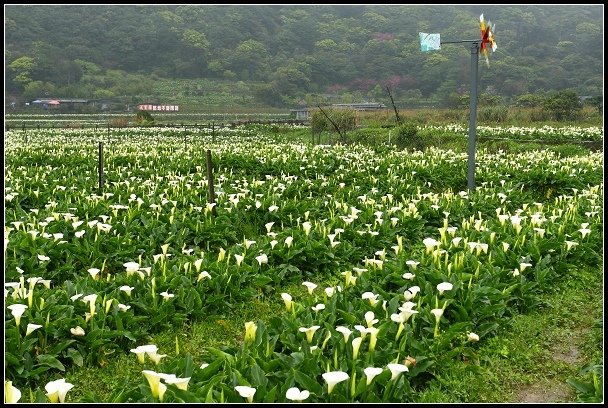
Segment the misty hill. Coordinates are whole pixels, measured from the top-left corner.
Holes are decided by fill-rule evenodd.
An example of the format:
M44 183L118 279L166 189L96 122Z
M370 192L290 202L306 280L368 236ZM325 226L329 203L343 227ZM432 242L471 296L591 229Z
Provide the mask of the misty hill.
M285 107L340 95L356 100L385 99L388 84L397 100L433 99L446 100L455 94L468 91L470 80L470 47L466 44L444 44L440 51L425 53L420 51L418 32L440 33L443 41L479 39L479 17L481 13L496 25L495 36L498 48L490 57L490 67L479 61L481 91L497 94L507 101L522 94L572 88L582 95L603 95L603 5L469 5L465 6L437 5L160 5L5 5L5 94L25 100L42 96L81 98L125 98L135 103L154 95L161 83L187 83L189 97L194 98L210 89L222 89L231 84L227 93L238 94L243 103Z

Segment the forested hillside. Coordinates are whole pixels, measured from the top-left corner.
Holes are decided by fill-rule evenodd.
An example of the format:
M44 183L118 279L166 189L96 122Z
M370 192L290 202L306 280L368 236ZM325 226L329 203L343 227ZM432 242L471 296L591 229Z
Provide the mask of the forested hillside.
M440 51L425 53L420 51L418 32L440 33L444 42L479 38L479 17L481 13L496 25L495 36L498 48L490 57L490 66L479 64L482 92L493 93L508 101L529 93L573 89L580 95L599 96L603 91L603 5L469 5L465 6L357 5L122 5L5 5L5 95L25 100L42 96L92 98L127 98L135 103L153 94L158 83L167 80L186 80L190 83L234 83L233 91L249 95L259 105L283 107L313 101L332 95L349 94L354 101L385 98L387 84L399 100L433 99L445 101L467 91L470 83L470 50L467 44L445 44Z

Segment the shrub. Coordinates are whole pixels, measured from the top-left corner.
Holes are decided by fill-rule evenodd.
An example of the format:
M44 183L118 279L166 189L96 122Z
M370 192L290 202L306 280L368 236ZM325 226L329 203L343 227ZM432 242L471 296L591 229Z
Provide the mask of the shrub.
M327 130L332 126L331 124L323 114L320 110L314 110L311 114L310 124L311 126L311 130L313 134L317 134Z
M484 107L478 111L478 120L486 122L494 122L496 123L501 122L505 122L508 116L508 108L503 106L493 106L489 107Z
M551 114L542 108L532 108L528 113L529 120L532 122L545 122L550 120L551 118Z
M136 116L135 120L137 124L142 125L150 125L154 123L154 119L150 113L146 111L139 110L136 114Z
M124 117L118 117L120 118L115 118L111 119L109 123L111 127L119 127L119 128L128 126L129 122L128 118Z
M520 107L538 107L542 105L544 99L543 95L536 93L532 94L527 94L521 95L516 98L515 106Z
M601 114L603 110L603 100L602 96L595 96L585 101L585 104L592 106L597 109L597 113Z
M348 109L335 109L323 110L331 120L331 121L326 117L324 113L319 110L313 111L311 117L311 129L313 134L318 134L324 131L336 131L337 126L339 134L342 140L347 132L356 129L357 120L356 115L356 111ZM331 123L332 120L336 127Z
M461 109L448 109L444 114L445 119L450 120L460 121L466 119L464 118L468 119L468 109L465 113L465 111Z
M551 114L555 120L560 121L576 119L579 113L582 109L582 104L576 92L572 90L565 90L563 91L558 91L550 93L544 101L542 105L543 109Z
M416 124L412 122L406 122L397 128L397 133L395 139L398 147L402 149L408 147L406 148L411 148L421 150L424 148L424 143L422 139L418 133L418 128Z

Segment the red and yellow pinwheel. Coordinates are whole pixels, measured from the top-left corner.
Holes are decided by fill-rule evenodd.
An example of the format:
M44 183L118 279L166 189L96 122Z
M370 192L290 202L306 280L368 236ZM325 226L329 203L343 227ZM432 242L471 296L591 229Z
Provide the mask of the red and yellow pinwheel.
M489 55L488 45L494 53L497 47L496 43L494 39L494 27L490 21L485 22L483 14L481 14L480 17L481 43L480 48L480 53L485 57L486 63L489 67L489 62L488 53Z

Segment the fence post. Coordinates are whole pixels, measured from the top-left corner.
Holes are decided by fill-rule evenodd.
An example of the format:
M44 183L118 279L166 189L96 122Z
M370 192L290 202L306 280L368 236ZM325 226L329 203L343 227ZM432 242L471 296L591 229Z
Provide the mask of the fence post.
M208 187L209 187L208 202L213 205L215 202L214 184L213 179L213 173L212 169L213 169L211 154L211 150L208 149L206 152L207 171ZM212 215L215 216L217 215L216 206L213 206L212 211Z
M99 185L99 191L101 195L103 192L104 177L103 176L103 142L99 141L98 154L98 163Z

